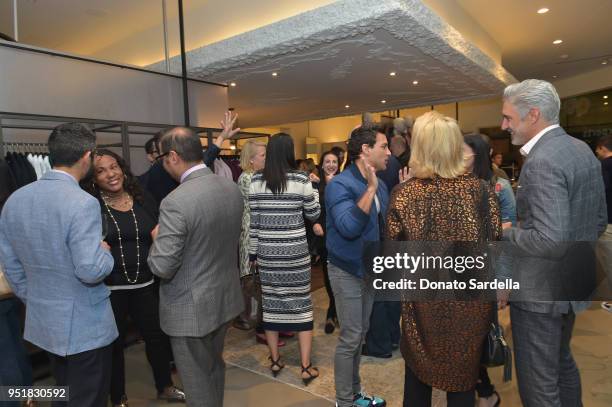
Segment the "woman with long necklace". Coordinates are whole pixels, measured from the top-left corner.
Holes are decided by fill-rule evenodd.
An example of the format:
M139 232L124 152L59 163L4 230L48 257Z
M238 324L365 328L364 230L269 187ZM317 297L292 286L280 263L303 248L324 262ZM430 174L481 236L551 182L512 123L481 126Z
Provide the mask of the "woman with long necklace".
M110 150L99 149L95 151L93 162L93 177L85 182L83 187L99 199L106 231L104 239L110 246L115 263L113 271L105 281L111 291L110 298L119 334L113 345L113 357L111 381L111 400L113 406L128 407L125 385L124 343L126 334L128 314L138 328L144 340L146 356L152 368L159 399L171 401L185 401L184 392L172 384L170 363L171 351L169 340L160 328L158 288L146 261L152 241L151 232L157 224L158 216L157 204L150 196L145 194L122 158Z

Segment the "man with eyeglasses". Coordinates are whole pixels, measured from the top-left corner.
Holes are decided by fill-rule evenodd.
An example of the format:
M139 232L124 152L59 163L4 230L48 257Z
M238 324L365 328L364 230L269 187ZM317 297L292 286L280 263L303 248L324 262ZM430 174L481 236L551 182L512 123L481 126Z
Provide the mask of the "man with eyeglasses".
M140 176L138 178L143 188L153 195L159 205L163 199L180 184L172 178L164 168L162 164L162 160L165 154L159 155L159 141L164 131L162 131L153 138L155 147L155 161L149 170ZM227 111L221 123L222 131L213 143L207 150L203 152L203 160L205 165L212 169L214 161L219 155L222 145L225 140L229 139L239 132L241 128L233 129L238 116L230 111ZM147 157L149 157L149 153L147 149Z

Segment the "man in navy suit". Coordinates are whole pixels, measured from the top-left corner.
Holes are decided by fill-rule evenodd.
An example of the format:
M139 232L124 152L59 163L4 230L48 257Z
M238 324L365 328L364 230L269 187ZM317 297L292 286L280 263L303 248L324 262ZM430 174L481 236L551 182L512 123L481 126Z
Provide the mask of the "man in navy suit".
M52 365L53 373L59 386L69 386L69 406L82 407L106 407L110 384L111 344L118 334L109 298L109 291L102 281L113 269L113 259L106 244L101 241L101 213L98 201L79 187L79 182L91 170L91 154L95 147L95 135L85 126L74 122L57 126L49 137L48 146L53 169L45 174L41 179L14 192L6 202L0 218L0 262L4 265L6 277L14 292L26 305L25 339L48 352Z

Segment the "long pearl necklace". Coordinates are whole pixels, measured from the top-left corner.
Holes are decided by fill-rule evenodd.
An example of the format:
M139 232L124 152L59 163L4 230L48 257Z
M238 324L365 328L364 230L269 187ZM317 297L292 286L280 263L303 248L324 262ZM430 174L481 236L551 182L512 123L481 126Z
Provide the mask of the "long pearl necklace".
M114 224L116 228L118 235L118 239L119 245L122 264L125 277L129 284L134 284L138 281L140 265L140 258L139 235L139 231L137 219L134 212L133 207L133 203L130 209L134 222L136 233L136 240L137 262L137 270L135 278L131 280L127 272L122 244L122 238L120 229L118 224L116 220L111 211L107 202L107 197L103 194L101 194L106 210Z

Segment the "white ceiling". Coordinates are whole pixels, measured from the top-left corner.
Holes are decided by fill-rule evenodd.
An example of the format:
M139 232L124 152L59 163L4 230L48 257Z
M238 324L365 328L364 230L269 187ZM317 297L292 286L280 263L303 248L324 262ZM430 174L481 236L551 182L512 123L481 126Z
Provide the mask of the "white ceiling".
M423 0L461 31L461 35L443 21L426 17L427 11L419 0L234 0L227 2L204 0L184 0L187 50L193 50L188 59L189 72L209 80L238 82L238 86L230 89L230 102L240 113L242 127L338 115L367 110L383 110L382 99L388 100L383 109L458 100L496 94L513 78L538 77L551 80L554 74L563 78L602 67L601 61L612 54L612 27L607 20L612 14L612 0L547 0L536 3L531 0ZM161 0L19 0L19 22L20 42L125 63L146 66L163 58L163 31L161 25ZM170 55L178 54L178 32L176 0L168 0ZM12 0L0 0L0 31L12 34ZM315 15L316 19L305 20L311 26L301 27L298 18L288 25L281 22L300 13ZM489 34L491 47L484 47L470 28ZM354 27L350 20L368 9L376 18L362 20ZM472 23L456 25L453 16L461 13L470 15ZM549 14L539 15L535 11L542 6L550 8ZM498 44L502 62L491 51ZM399 72L395 79L387 76L391 68ZM563 44L553 47L552 40L562 38ZM271 77L272 70L279 70L279 77ZM280 24L283 31L269 33ZM411 84L415 78L420 81L418 87ZM175 62L173 71L179 72L179 65ZM487 55L473 46L476 42ZM326 12L316 8L328 5Z
M564 78L602 68L602 61L607 59L612 65L612 0L510 0L456 0L466 12L470 13L502 48L502 65L518 79L536 78L554 80L553 76ZM537 10L546 6L550 11L545 14L538 14ZM553 46L552 42L558 39L564 40L562 44ZM565 54L567 58L560 58Z

